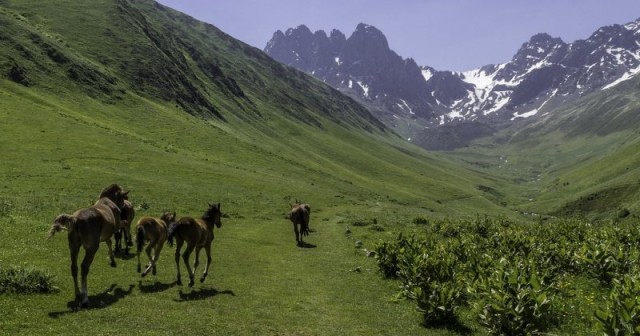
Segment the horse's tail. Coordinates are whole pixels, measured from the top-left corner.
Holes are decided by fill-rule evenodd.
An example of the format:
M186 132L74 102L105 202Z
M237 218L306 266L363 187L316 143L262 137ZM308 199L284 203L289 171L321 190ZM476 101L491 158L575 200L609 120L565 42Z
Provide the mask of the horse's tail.
M61 231L65 230L72 231L74 230L76 224L77 218L73 216L65 214L60 214L62 215L57 216L49 232L47 239L51 239L55 233Z
M140 253L144 247L145 235L144 227L141 225L137 227L136 234L137 252Z
M177 227L177 222L174 222L170 224L168 228L168 239L167 239L169 246L173 246L173 238L175 230Z

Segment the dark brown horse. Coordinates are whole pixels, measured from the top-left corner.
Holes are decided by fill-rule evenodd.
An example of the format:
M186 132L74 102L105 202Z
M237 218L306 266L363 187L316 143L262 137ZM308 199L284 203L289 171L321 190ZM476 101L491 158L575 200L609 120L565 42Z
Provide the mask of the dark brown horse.
M204 248L207 255L207 263L200 281L203 283L208 273L211 262L211 244L214 238L213 226L220 228L222 224L221 217L220 203L217 204L209 204L209 207L200 219L189 217L183 217L169 228L169 244L172 245L175 238L176 244L175 259L177 271L177 284L182 286L180 271L180 253L183 243L186 242L187 246L182 256L190 278L189 287L194 286L194 275L199 263L199 254L201 249ZM196 250L193 270L189 264L189 258L194 249Z
M149 263L145 270L140 274L143 278L151 269L153 275L156 275L156 265L160 255L160 253L168 237L168 230L169 226L175 223L176 213L165 212L160 218L148 217L142 217L138 222L136 226L137 256L138 259L137 272L140 273L141 269L140 255L144 246L145 241L150 241L145 251L149 259ZM151 254L152 249L154 253L153 258Z
M289 218L293 224L294 231L296 239L297 245L300 246L304 244L302 237L309 235L309 226L310 214L311 210L308 204L296 202L296 204L290 204L291 210L290 208ZM297 227L300 226L300 229Z
M131 230L130 232L131 225L135 216L135 210L131 202L125 196L124 206L121 212L121 225L119 229L117 229L114 235L115 243L115 252L119 252L124 245L125 255L129 255L129 247L133 245L131 237Z
M88 306L87 276L92 262L99 247L99 243L104 241L107 245L112 268L116 266L114 255L111 246L111 237L119 224L121 214L120 210L124 205L124 197L128 194L116 185L111 185L115 188L109 191L92 206L75 211L72 215L62 214L56 217L49 233L50 239L57 231L68 230L68 241L71 259L71 272L73 277L76 300L84 307ZM78 285L77 275L78 271L77 262L80 247L85 248L85 255L81 265L81 273L82 289Z

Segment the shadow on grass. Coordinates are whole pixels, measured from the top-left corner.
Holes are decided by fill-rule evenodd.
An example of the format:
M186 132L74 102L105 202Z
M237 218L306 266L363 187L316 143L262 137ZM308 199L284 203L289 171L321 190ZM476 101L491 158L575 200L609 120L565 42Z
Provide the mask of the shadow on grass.
M77 312L81 310L85 310L102 309L112 305L121 299L131 294L134 287L134 285L129 285L129 289L125 290L121 288L116 288L117 284L112 284L108 289L101 293L89 296L89 306L86 308L81 308L80 303L76 300L69 301L67 304L69 310L57 312L51 312L47 315L52 318L57 318L63 315Z
M203 288L205 289L194 290L188 293L184 293L181 289L179 293L180 299L174 299L174 301L179 302L193 301L200 300L204 300L208 298L214 297L218 295L223 294L234 296L236 296L234 292L231 290L218 291L217 289L213 288Z
M468 335L472 334L473 330L467 326L462 323L458 318L451 319L429 323L423 322L422 326L428 329L443 329L448 331L453 332L459 335Z
M300 248L314 248L318 247L316 245L304 242L299 242L297 246Z
M114 255L122 260L128 260L132 259L136 257L136 255L137 254L129 252L126 255L124 250L122 250L118 252L114 252Z
M175 286L176 282L175 281L171 283L165 284L155 281L154 283L148 284L144 284L140 279L138 286L138 287L142 293L156 293L164 291Z

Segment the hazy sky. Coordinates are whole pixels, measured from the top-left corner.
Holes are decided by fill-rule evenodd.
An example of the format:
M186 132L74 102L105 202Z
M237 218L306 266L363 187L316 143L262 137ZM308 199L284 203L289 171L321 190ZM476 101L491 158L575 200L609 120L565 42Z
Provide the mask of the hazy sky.
M177 0L158 0L163 4L214 25L236 38L263 50L274 32L305 24L313 31L339 29L349 37L359 22L375 26L385 34L391 48L404 58L413 57L419 65L428 65L440 70L462 71L508 61L523 43L536 33L545 32L569 42L587 38L601 26L627 23L640 18L640 0L395 0Z

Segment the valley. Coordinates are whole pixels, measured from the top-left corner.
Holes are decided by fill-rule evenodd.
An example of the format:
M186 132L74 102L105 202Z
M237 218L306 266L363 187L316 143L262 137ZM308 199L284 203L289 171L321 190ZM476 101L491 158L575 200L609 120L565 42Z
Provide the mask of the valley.
M459 310L463 328L425 328L415 302L398 296L398 283L383 278L379 259L372 252L401 235L433 233L443 245L454 231L467 232L467 224L485 220L490 230L504 237L499 225L514 222L514 232L528 232L529 225L545 225L545 235L553 236L550 226L565 217L580 217L579 228L603 224L603 237L610 222L632 227L640 210L638 181L637 78L632 78L604 91L575 100L540 119L528 118L488 133L449 151L428 151L408 141L352 98L305 73L279 63L261 51L237 40L215 27L149 0L55 1L0 1L0 237L0 270L13 268L50 275L55 289L42 295L16 292L0 274L0 334L135 334L308 335L382 334L441 335L484 332L473 306ZM176 211L178 216L200 216L208 202L221 202L223 227L215 229L212 271L206 281L191 288L175 285L174 248L163 249L156 277L139 278L133 256L117 255L117 268L108 267L104 243L100 247L89 276L90 309L78 310L74 302L65 232L45 240L54 218L93 203L101 188L116 182L126 189L139 217L160 215L165 210ZM311 204L311 233L305 240L312 248L297 248L287 212L296 199ZM592 331L591 306L561 329L570 333ZM566 282L591 295L607 296L608 290L579 275Z

